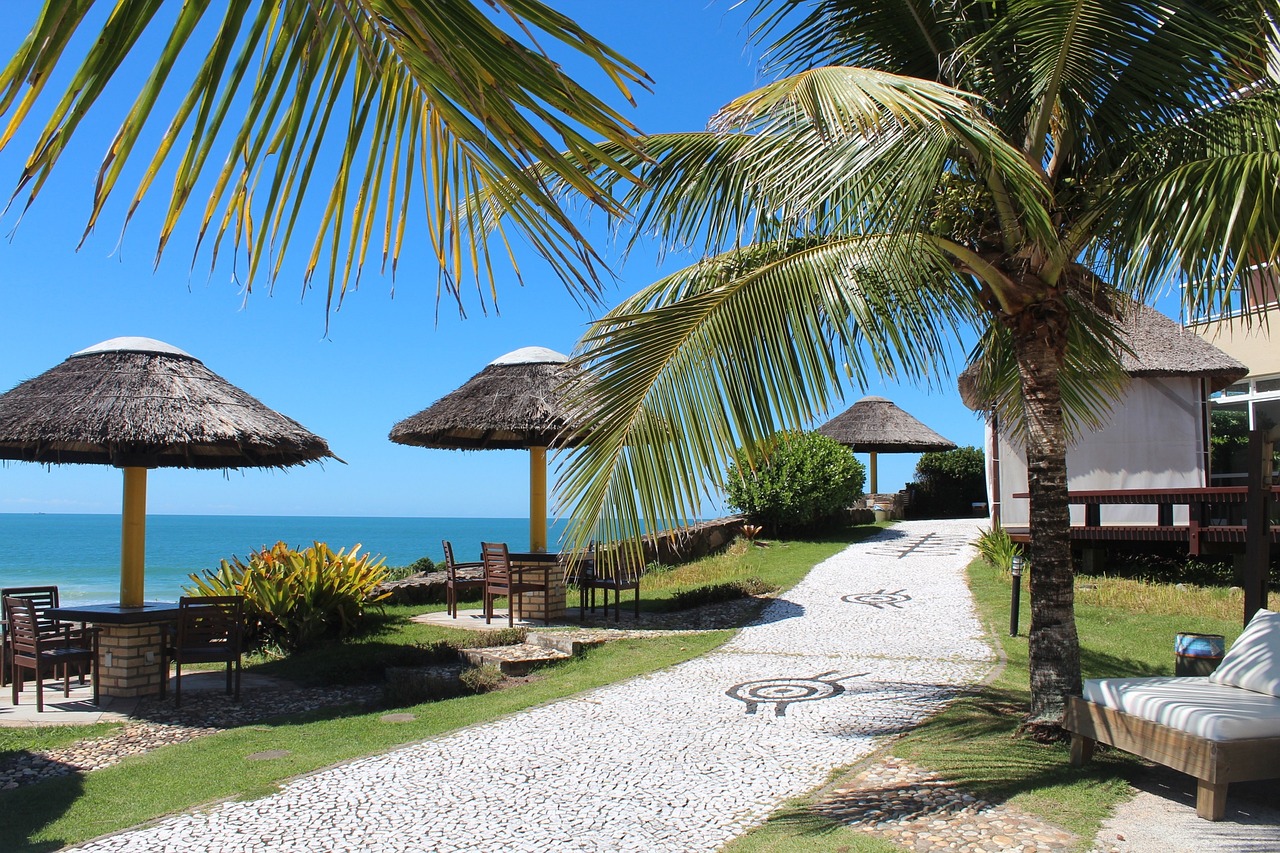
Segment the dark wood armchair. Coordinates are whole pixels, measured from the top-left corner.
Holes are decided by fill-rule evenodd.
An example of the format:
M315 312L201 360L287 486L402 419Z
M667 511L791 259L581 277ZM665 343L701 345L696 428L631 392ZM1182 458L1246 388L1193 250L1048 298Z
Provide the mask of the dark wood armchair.
M72 644L73 633L71 624L65 624L60 633L42 629L37 605L34 599L4 596L2 600L11 651L12 675L12 703L17 706L24 683L24 670L32 670L35 679L37 712L43 712L43 684L47 673L61 673L63 681L63 696L68 698L70 691L70 669L73 664L79 668L80 684L84 683L85 670L92 670L93 704L99 704L99 677L96 663L98 651L96 642L97 634L93 629L82 629L77 635L83 639L86 635L92 640L88 646Z
M34 604L39 632L45 636L69 637L73 646L90 647L93 642L92 630L80 623L69 623L56 620L49 616L49 611L59 606L59 587L54 585L0 588L0 597L12 597L30 600ZM9 684L12 666L12 650L8 630L0 627L0 659L0 685ZM79 667L81 676L90 669L86 663Z
M643 571L635 566L634 562L618 551L600 552L593 548L589 559L585 561L579 573L580 609L584 617L587 606L594 613L596 606L596 590L603 590L603 608L607 617L610 590L614 593L615 621L620 621L620 605L621 593L626 590L634 590L634 617L639 618L640 583Z
M458 591L473 589L484 590L483 562L469 562L459 563L455 561L451 543L446 540L442 542L446 569L446 596L447 612L451 617L456 619L458 615Z
M242 647L244 631L244 596L185 596L180 598L178 616L169 641L164 649L161 670L161 696L165 696L170 662L175 665L175 706L181 705L182 667L184 663L200 663L221 662L226 664L226 692L239 702L240 692Z
M542 567L525 569L513 568L507 546L503 543L487 543L482 543L482 561L484 568L484 589L483 596L486 625L491 622L494 598L504 596L508 598L508 627L514 627L514 615L519 604L519 597L526 592L549 592L550 588L548 573L551 569ZM548 612L544 618L550 625L550 617Z

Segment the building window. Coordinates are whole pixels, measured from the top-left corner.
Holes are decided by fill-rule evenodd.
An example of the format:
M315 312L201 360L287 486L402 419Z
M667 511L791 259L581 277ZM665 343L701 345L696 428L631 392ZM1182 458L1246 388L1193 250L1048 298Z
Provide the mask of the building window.
M1210 486L1242 486L1247 484L1247 455L1248 431L1255 429L1270 429L1280 423L1280 376L1269 376L1243 381L1211 395ZM1272 464L1280 468L1280 451Z

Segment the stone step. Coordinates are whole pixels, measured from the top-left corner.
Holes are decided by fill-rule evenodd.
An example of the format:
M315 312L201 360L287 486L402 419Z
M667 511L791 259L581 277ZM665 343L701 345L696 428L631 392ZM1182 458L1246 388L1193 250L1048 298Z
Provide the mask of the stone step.
M555 649L570 655L576 656L582 654L585 649L600 646L607 642L607 638L600 636L585 636L577 632L542 632L528 631L525 643L551 649Z
M498 667L504 675L522 675L539 666L570 659L573 655L558 649L527 643L522 644L460 650L464 659L473 665L492 664Z

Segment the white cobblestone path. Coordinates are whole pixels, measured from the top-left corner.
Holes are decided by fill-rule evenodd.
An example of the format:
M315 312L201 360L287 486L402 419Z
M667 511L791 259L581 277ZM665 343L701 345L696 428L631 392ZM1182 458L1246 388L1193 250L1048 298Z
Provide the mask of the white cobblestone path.
M981 679L993 664L963 578L977 524L963 520L905 522L822 563L725 647L682 665L391 752L346 764L288 783L274 796L171 817L146 828L101 839L77 849L88 851L488 851L711 851L762 820L778 805L821 784L832 769L864 758L887 735L902 731L941 708L957 689ZM778 678L779 684L746 684Z

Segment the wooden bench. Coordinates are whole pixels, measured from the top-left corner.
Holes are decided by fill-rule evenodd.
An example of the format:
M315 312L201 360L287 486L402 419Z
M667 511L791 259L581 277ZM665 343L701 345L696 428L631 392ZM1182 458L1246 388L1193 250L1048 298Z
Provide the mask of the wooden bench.
M1077 697L1071 698L1063 726L1073 733L1071 748L1071 766L1081 766L1091 759L1096 743L1101 742L1140 756L1158 764L1189 774L1197 779L1196 813L1200 817L1214 822L1224 817L1228 785L1233 782L1280 777L1280 736L1234 740L1211 740Z
M1084 696L1070 699L1063 727L1072 732L1071 765L1081 766L1091 758L1096 743L1105 743L1197 778L1197 816L1214 821L1223 819L1229 783L1280 777L1280 614L1258 609L1212 675L1205 677L1166 677L1095 679L1084 682Z

